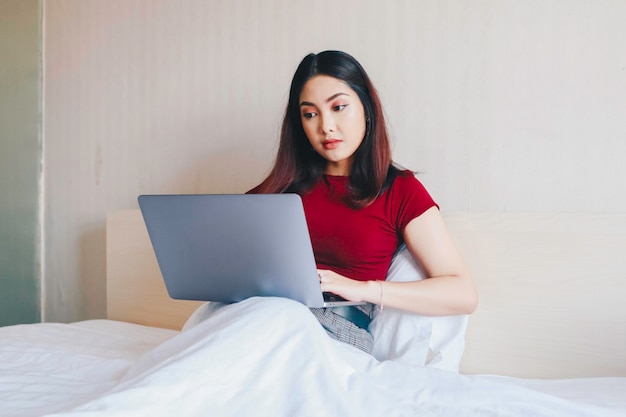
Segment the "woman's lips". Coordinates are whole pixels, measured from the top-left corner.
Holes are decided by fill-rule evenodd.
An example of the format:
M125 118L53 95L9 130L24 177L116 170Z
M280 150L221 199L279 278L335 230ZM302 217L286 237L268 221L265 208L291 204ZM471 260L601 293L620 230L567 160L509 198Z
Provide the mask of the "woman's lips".
M322 142L324 149L329 150L334 149L340 145L341 141L337 139L330 139Z

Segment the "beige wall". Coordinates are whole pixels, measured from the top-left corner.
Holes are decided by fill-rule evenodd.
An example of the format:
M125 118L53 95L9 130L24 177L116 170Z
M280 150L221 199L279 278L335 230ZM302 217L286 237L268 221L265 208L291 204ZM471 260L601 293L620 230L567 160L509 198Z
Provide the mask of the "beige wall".
M300 59L308 52L326 49L346 49L362 62L380 91L393 135L397 162L423 172L422 179L445 211L521 211L626 212L626 167L621 161L626 154L626 4L621 0L456 0L406 1L199 0L45 0L44 163L45 180L45 320L65 321L104 316L104 220L107 209L136 208L136 196L142 193L242 192L259 182L271 164L291 75Z

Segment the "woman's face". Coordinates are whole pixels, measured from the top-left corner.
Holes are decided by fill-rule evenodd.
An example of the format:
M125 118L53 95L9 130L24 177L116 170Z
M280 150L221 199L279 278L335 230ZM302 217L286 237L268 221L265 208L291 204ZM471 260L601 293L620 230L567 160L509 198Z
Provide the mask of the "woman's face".
M305 133L314 150L328 161L326 173L332 175L349 175L354 153L363 141L366 129L366 125L364 108L356 92L345 83L336 78L324 75L319 75L313 77L305 83L300 95L300 116Z

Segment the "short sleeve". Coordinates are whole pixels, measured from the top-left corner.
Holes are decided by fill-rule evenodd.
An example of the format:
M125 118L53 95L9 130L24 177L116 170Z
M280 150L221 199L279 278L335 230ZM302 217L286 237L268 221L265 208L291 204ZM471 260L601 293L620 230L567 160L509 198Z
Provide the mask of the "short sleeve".
M399 234L403 233L405 228L409 222L418 217L430 208L435 207L439 208L438 204L434 201L430 194L423 185L414 175L411 171L402 171L394 181L389 191L389 202L394 223Z

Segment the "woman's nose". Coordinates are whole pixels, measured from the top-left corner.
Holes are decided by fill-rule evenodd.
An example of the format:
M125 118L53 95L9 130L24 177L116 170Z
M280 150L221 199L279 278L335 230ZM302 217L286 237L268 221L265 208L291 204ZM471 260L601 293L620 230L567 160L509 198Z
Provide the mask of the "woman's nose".
M336 130L336 126L335 125L334 118L330 115L323 115L321 118L321 125L322 133L326 134L337 131Z

